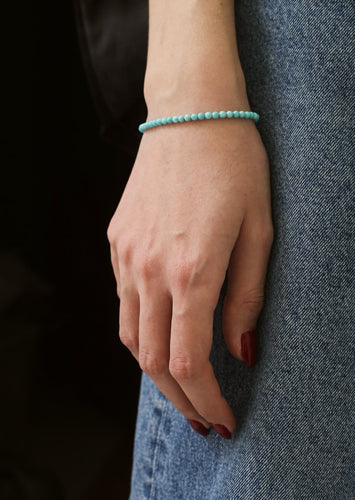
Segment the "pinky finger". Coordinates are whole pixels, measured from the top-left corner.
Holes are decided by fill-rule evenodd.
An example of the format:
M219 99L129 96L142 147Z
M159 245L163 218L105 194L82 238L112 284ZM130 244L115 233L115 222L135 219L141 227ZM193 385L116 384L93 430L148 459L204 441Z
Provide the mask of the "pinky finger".
M111 262L115 277L117 286L116 285L117 295L120 299L120 276L118 260L117 254L115 248L111 245L110 248Z
M119 336L122 343L126 346L138 362L139 355L139 324L140 302L138 293L132 288L125 288L125 289L120 300L119 317Z

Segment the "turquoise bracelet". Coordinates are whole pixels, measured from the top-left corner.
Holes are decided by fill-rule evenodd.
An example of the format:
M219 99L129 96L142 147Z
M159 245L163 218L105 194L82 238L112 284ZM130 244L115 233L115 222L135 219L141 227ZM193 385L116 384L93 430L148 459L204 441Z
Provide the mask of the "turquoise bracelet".
M221 111L219 112L212 112L187 114L178 116L171 116L153 120L140 124L138 128L141 133L144 133L146 130L157 126L170 124L175 123L180 123L192 121L208 119L229 118L248 118L252 119L257 123L260 117L258 113L250 111Z

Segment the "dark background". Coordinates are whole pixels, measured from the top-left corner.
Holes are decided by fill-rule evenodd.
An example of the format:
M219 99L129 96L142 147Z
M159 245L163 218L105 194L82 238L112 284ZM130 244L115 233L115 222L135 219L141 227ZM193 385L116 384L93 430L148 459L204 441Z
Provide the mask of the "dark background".
M100 119L93 101L79 47L73 3L55 1L25 6L20 17L14 11L17 36L9 39L8 95L4 93L4 106L8 103L7 136L3 141L0 225L1 230L0 255L0 498L4 500L47 500L124 499L128 497L139 386L141 372L137 363L118 338L118 318L119 306L110 259L106 230L120 198L132 167L139 143L140 132L128 134L124 148L102 137ZM137 87L137 126L145 112L141 90Z

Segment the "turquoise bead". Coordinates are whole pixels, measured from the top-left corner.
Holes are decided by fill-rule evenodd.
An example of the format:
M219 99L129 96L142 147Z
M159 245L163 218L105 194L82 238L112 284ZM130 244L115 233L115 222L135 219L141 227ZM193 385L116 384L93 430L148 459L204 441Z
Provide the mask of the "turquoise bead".
M232 111L228 110L228 111L213 112L186 114L177 116L177 115L155 119L141 124L137 127L142 134L147 130L154 127L171 123L181 123L187 121L194 120L192 121L215 118L213 119L229 117L228 118L236 117L253 119L256 122L258 122L260 117L258 113L251 111Z

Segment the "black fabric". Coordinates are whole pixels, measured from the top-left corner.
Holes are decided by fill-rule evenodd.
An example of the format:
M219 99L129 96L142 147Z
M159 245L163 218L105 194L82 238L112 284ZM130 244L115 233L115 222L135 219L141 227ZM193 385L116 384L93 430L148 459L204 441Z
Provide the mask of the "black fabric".
M137 126L146 119L146 108L143 95L144 76L146 63L148 40L148 0L74 0L74 10L79 42L83 63L94 104L99 117L101 126L99 132L103 139L116 147L132 153L136 150L141 135Z

